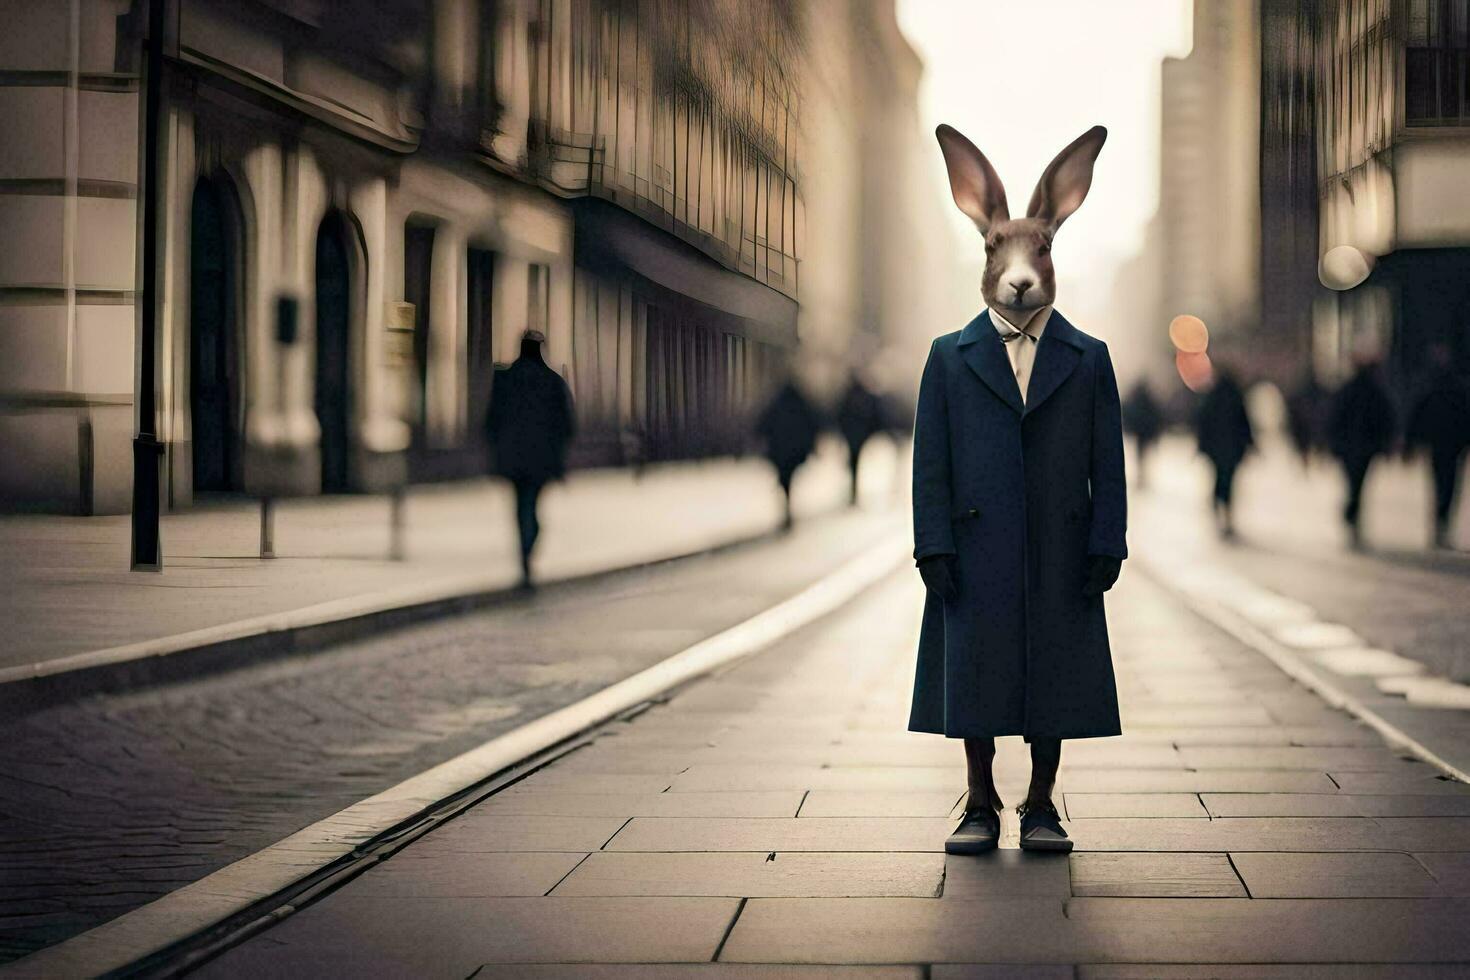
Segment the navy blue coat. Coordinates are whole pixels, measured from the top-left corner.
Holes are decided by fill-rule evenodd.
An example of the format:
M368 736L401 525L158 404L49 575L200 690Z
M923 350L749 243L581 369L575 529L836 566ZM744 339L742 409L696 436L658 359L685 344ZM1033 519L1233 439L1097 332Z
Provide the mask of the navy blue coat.
M1013 735L1077 738L1121 733L1102 596L1082 595L1090 553L1125 558L1126 491L1119 396L1107 348L1053 311L1039 342L1025 405L1002 343L987 310L961 330L935 339L922 378L914 434L913 509L916 559L943 554L957 555L959 597L951 602L927 592L909 729L958 737Z

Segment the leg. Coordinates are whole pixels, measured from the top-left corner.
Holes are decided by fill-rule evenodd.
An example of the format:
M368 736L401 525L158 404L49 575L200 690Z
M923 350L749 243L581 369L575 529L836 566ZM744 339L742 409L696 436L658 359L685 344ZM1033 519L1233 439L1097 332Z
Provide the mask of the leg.
M1344 460L1344 467L1347 483L1347 497L1344 509L1344 519L1348 526L1352 542L1355 548L1361 541L1360 517L1363 487L1368 469L1368 461L1353 458Z
M1061 739L1052 737L1031 737L1032 774L1026 801L1017 809L1020 817L1020 845L1023 850L1064 853L1071 851L1073 845L1061 823L1059 814L1051 800L1061 756Z
M986 805L998 810L1004 807L994 783L993 763L996 750L993 738L965 738L964 745L967 761L969 794L966 811L978 809Z
M1057 738L1033 738L1030 743L1032 764L1032 773L1026 801L1028 805L1045 805L1050 803L1060 763L1062 739Z
M791 490L794 473L793 471L782 470L778 475L783 497L783 520L782 525L783 529L790 529L793 525Z
M978 854L988 852L997 848L1001 829L1000 810L1003 806L995 789L992 770L995 748L993 738L964 738L968 771L969 793L966 809L960 824L945 842L945 851L949 854Z
M850 483L850 506L856 506L859 501L859 485L858 480L861 445L850 445L849 465Z
M1449 547L1449 524L1455 496L1457 478L1461 460L1459 452L1452 450L1447 451L1436 448L1431 453L1431 463L1435 495L1435 545L1442 548Z
M539 522L537 516L537 505L541 484L528 481L519 481L515 484L516 498L516 511L521 553L523 584L529 584L531 579L530 560L539 532Z

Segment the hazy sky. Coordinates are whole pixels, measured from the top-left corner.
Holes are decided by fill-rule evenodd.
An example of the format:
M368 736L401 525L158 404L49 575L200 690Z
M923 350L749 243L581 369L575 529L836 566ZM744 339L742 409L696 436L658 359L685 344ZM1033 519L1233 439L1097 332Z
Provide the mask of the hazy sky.
M1191 4L1184 0L897 0L899 24L926 62L920 110L930 127L944 121L961 130L987 155L1005 183L1012 216L1023 214L1038 176L1056 152L1095 123L1107 126L1110 136L1098 162L1089 199L1060 231L1054 251L1060 280L1059 291L1083 284L1105 290L1111 268L1138 248L1144 225L1157 207L1160 60L1189 53ZM978 233L956 209L951 212L961 239L972 249L970 261L982 260ZM946 181L937 142L933 151L934 181Z

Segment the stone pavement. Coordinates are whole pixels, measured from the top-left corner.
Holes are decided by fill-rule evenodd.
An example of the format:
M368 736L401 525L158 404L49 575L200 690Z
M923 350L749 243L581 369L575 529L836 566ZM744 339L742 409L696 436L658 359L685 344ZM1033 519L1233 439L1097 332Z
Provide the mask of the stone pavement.
M389 505L387 497L319 497L277 503L274 561L258 558L259 506L242 498L206 504L165 517L162 533L166 567L161 575L128 571L128 517L7 516L0 519L0 621L6 622L0 669L163 638L327 603L394 602L394 597L482 592L511 587L520 577L511 492L506 484L489 479L412 488L406 502L406 560L389 559ZM780 521L779 493L774 476L760 458L653 466L639 476L627 470L581 471L548 488L541 507L543 531L537 554L537 574L544 578L564 578L688 554L768 532ZM798 515L828 510L845 501L845 449L829 441L819 456L798 472L795 491ZM864 456L865 491L879 498L890 492L895 455L891 442L876 440Z
M1033 856L1017 850L1014 812L1007 810L1003 848L985 857L946 857L941 850L965 788L958 743L904 732L921 587L907 570L830 618L626 721L606 725L591 743L483 802L338 890L205 966L206 976L334 976L615 978L848 976L865 978L1438 977L1465 976L1470 950L1470 789L1392 751L1371 731L1295 684L1266 659L1188 613L1171 593L1129 568L1108 602L1127 734L1115 739L1067 743L1058 797L1078 848L1071 856ZM1028 772L1020 739L1005 739L998 759L1002 795L1012 805L1020 799Z

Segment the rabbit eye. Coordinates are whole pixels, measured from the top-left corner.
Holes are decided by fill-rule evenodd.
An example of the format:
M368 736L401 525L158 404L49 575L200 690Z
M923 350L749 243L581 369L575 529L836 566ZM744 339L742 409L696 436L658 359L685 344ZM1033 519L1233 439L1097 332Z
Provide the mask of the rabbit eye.
M1044 255L1049 254L1051 247L1049 243L1044 242L1038 246L1038 255Z

